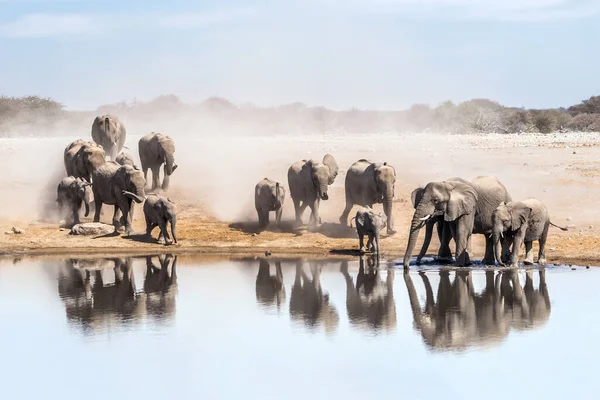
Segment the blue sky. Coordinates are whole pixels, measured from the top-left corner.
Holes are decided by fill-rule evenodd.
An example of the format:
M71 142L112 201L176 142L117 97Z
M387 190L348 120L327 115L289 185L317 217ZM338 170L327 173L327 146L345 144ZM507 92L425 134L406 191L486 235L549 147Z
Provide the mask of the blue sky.
M91 109L101 104L134 99L147 100L161 94L176 94L186 101L199 101L214 94L239 102L273 105L297 101L336 108L352 107L386 109L406 108L414 103L436 104L447 99L458 101L484 96L512 106L551 107L569 105L600 93L600 0L293 0L203 1L181 0L0 0L0 94L17 96L31 94L53 97L73 109Z

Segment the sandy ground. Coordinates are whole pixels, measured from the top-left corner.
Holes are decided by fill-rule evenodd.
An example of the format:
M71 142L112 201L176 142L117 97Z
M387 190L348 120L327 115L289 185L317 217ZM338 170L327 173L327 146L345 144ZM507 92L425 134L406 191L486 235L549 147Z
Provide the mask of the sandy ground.
M397 171L396 196L393 213L398 234L382 238L383 256L389 260L403 256L412 212L410 193L415 187L454 176L472 179L480 175L495 175L505 184L515 200L534 196L547 204L553 223L570 227L567 233L552 228L547 245L547 258L550 263L575 263L585 265L600 265L600 213L596 205L600 195L600 134L510 135L463 135L417 134L408 135L380 134L357 136L337 135L294 137L236 138L177 137L176 159L180 167L174 175L168 196L179 204L178 245L169 246L147 241L143 235L145 229L141 207L137 207L134 220L135 236L91 237L71 236L67 229L59 229L60 217L53 208L56 184L63 175L62 150L73 138L0 140L0 158L6 165L0 184L3 190L0 224L2 234L15 226L25 230L24 235L0 234L0 251L5 254L109 253L114 251L137 253L159 252L236 253L260 254L268 250L278 255L304 253L324 255L344 253L359 248L354 229L340 226L337 221L344 206L343 188L345 172L354 160L364 158L392 163ZM340 173L330 191L330 199L320 205L324 224L317 233L292 227L293 205L288 195L284 207L284 225L281 232L273 228L255 235L256 217L253 207L253 186L266 175L287 185L287 167L296 160L321 157L330 151L340 163ZM482 235L474 235L473 259L482 259L484 242ZM105 206L102 222L109 222L112 216L112 206ZM125 145L135 150L138 136L131 135ZM428 253L435 253L438 244L435 238ZM27 168L15 167L25 164Z

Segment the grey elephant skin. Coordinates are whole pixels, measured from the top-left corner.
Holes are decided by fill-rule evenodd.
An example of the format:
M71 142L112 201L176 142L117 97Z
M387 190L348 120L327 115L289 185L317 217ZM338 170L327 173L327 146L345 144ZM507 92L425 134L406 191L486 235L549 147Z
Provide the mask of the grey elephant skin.
M315 160L301 161L292 164L288 170L288 183L291 197L293 201L296 215L296 223L302 225L302 216L307 206L311 208L310 223L318 227L321 223L319 213L320 200L328 200L328 186L333 184L338 173L338 167L337 163L332 155L328 154L324 156L322 163Z
M359 272L356 278L356 285L348 271L348 261L343 261L340 270L346 282L346 305L348 317L351 323L361 328L376 332L381 331L393 331L397 324L393 287L395 273L393 268L388 268L385 282L380 278L378 262L375 256L366 257L361 255ZM365 260L367 265L365 269Z
M524 242L526 249L526 257L524 261L525 264L533 264L533 257L532 244L534 240L539 242L538 264L545 265L546 261L545 254L545 247L550 224L564 231L568 230L551 223L547 208L540 200L533 198L529 198L522 201L518 201L506 203L501 203L494 211L492 215L493 231L492 237L496 261L501 265L505 265L501 256L500 243L505 236L512 241L512 248L510 262L510 267L518 267L519 251Z
M359 250L362 254L369 250L376 254L380 254L380 231L386 227L386 217L383 213L374 211L372 208L366 207L362 207L357 211L355 218L357 232L359 239ZM365 235L368 238L366 248L364 244L364 239Z
M60 210L62 211L64 207L68 207L70 211L66 221L72 225L80 224L79 210L81 209L82 204L85 204L85 216L89 216L90 204L92 197L91 183L88 182L81 178L76 178L70 175L69 177L63 178L57 187L57 202Z
M133 167L135 167L135 165L133 157L130 153L121 152L116 158L115 160L118 164L123 165L129 165Z
M94 120L92 125L91 134L93 140L104 148L107 157L114 161L121 150L123 149L126 138L126 130L124 124L115 116L108 114L97 116Z
M177 242L176 229L176 223L177 207L175 203L168 198L153 194L147 196L143 209L145 214L146 228L146 235L150 240L152 231L157 226L160 228L159 241L161 236L164 238L166 246ZM168 235L167 225L170 223L173 240Z
M113 161L107 161L93 173L93 183L92 187L96 206L94 222L100 222L100 216L102 205L107 204L115 206L113 218L113 224L118 231L120 224L125 224L125 229L127 234L132 234L131 217L130 212L133 206L132 202L140 203L144 201L145 197L145 180L142 172L130 166L126 165L122 166Z
M452 282L450 271L439 271L439 284L436 297L426 272L419 273L425 288L425 305L423 309L409 271L403 273L414 321L414 329L420 333L425 343L430 349L438 351L462 351L472 347L498 345L507 337L511 329L534 329L546 323L550 314L550 302L545 277L545 271L539 271L540 278L539 289L535 289L533 283L533 271L527 271L524 287L520 284L518 274L512 270L501 272L490 270L485 271L485 289L477 294L473 284L472 271L468 270L456 271Z
M141 164L141 167L144 173L144 176L147 180L147 173L149 168L152 172L152 191L160 187L164 190L168 189L170 177L177 167L174 157L175 147L173 139L168 136L158 133L153 132L139 139L138 147ZM160 184L160 168L164 163L164 175L162 184Z
M274 211L276 214L276 223L278 227L280 227L284 201L285 199L285 188L279 183L268 178L264 178L255 185L255 208L257 212L259 221L259 229L263 230L269 225L269 214Z
M345 194L346 206L340 218L340 223L347 226L349 213L354 205L368 206L372 208L373 204L382 203L384 212L387 217L387 232L390 236L395 233L392 210L396 177L395 169L386 162L382 163L374 163L365 159L361 159L354 163L348 170L345 179Z
M92 182L92 173L98 168L106 162L104 149L98 144L80 139L78 139L67 145L64 151L64 163L67 176L72 176L76 178L82 178L88 182Z
M425 186L421 199L416 208L411 222L407 247L403 262L404 268L409 268L410 261L417 239L419 231L431 217L443 216L445 222L451 222L450 226L451 234L456 246L455 255L455 262L457 266L470 265L470 240L472 234L484 234L486 238L486 248L483 263L494 266L495 260L491 235L492 231L492 213L501 202L508 202L512 200L504 185L494 176L481 176L476 178L471 182L452 181L430 182Z

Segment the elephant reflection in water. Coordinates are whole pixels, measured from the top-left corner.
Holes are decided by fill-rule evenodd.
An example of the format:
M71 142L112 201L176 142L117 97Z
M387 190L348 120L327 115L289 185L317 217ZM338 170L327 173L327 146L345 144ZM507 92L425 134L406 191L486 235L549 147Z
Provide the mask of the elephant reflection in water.
M495 277L495 271L486 271L486 287L479 295L474 290L471 271L457 271L452 283L449 271L439 271L440 280L435 301L429 278L423 271L419 274L424 283L426 294L425 307L423 311L409 272L404 272L404 278L407 288L414 319L414 326L421 334L427 346L435 350L462 350L472 346L480 346L500 343L508 334L511 328L520 329L528 329L535 328L546 322L550 313L550 304L544 270L539 270L540 284L538 290L534 290L533 271L526 272L526 283L524 288L520 285L518 273L514 271L499 272Z
M367 271L365 274L365 256L360 256L360 266L355 285L348 271L348 261L343 261L340 270L344 276L346 283L346 304L348 316L352 324L375 331L384 330L391 331L395 329L396 325L396 309L393 294L394 270L388 268L385 284L382 280L379 274L379 266L376 256L370 256L367 260Z
M320 277L322 266L312 261L309 263L311 272L312 280L306 273L300 260L296 264L295 279L292 287L290 299L290 310L291 318L297 321L302 320L307 327L314 328L323 325L327 334L333 333L337 330L339 323L339 315L334 305L329 302L329 294L323 292L320 281Z
M176 266L177 264L177 257L170 254L157 256L161 268L157 268L153 261L153 257L146 257L146 274L144 282L144 292L146 296L146 307L148 314L159 318L163 318L173 316L176 310L177 282Z
M137 292L132 265L132 258L112 258L110 259L75 259L67 260L65 267L59 272L58 285L58 291L65 305L68 319L72 322L80 324L84 330L108 330L112 325L125 324L139 321L145 318L148 311L152 315L162 315L174 313L174 300L168 300L164 293L165 288L170 287L177 280L173 271L166 280L162 271L153 270L149 266L151 273L146 275L144 288L148 291L148 295ZM103 271L111 271L114 275L114 283L105 283L105 275ZM155 293L160 300L155 300ZM171 270L174 271L175 261Z
M276 305L279 311L281 304L285 302L286 294L283 282L283 277L280 260L275 262L275 276L271 275L269 262L264 258L259 260L259 268L256 280L256 296L257 302L266 306Z

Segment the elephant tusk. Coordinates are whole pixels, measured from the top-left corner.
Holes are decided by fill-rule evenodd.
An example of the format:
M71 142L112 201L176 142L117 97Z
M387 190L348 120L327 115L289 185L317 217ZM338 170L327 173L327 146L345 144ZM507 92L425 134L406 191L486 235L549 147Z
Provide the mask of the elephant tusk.
M421 221L426 221L431 218L431 214L428 215L424 217L419 219Z
M504 238L503 233L504 232L500 232L500 237L503 239Z

